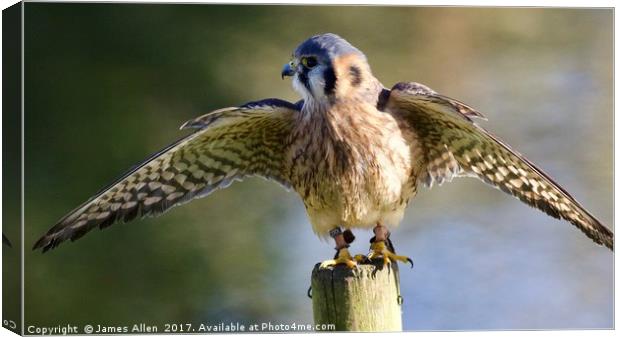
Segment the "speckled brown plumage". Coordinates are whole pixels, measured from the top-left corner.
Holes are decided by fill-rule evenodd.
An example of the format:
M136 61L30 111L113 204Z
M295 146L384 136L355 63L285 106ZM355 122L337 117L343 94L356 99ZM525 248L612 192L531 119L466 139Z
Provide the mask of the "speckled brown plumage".
M284 171L283 159L285 146L282 140L288 137L296 111L294 106L277 100L265 100L240 107L219 110L185 123L181 128L198 128L198 131L179 141L153 156L97 195L65 216L35 244L35 248L51 249L67 239L76 240L95 227L104 228L118 222L126 222L138 217L158 215L175 206L206 195L244 177L258 175L274 180L288 186Z
M332 33L312 37L297 48L291 62L285 66L282 76L293 76L293 86L304 98L297 104L271 99L216 111L187 122L183 127L198 129L194 133L158 153L63 218L35 244L35 248L50 249L68 239L75 240L95 227L104 228L116 222L126 222L138 217L160 214L172 207L208 194L237 180L256 175L276 181L296 191L303 201L314 230L319 236L326 236L334 228L371 228L378 225L396 226L402 218L406 206L415 195L420 184L430 187L459 176L475 177L554 217L567 220L597 243L613 249L613 233L589 213L571 196L537 167L475 123L475 118L483 118L479 112L458 101L439 94L422 84L401 82L388 91L373 75L363 53Z

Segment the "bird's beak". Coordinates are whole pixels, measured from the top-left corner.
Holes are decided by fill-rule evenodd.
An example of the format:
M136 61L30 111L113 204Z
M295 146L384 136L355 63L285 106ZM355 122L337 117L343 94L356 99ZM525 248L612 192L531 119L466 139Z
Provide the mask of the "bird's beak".
M282 79L287 76L293 76L295 73L294 69L291 67L291 63L289 62L290 63L286 63L283 68L281 74Z

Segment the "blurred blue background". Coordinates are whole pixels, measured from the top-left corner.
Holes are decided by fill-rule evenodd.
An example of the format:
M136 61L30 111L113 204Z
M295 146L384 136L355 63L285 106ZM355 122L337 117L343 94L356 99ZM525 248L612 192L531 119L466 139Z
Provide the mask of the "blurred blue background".
M613 226L612 199L612 41L613 11L605 9L559 9L273 6L248 6L25 3L26 245L31 246L56 220L139 161L185 134L177 129L185 120L209 111L267 97L298 100L288 81L280 81L280 70L297 44L313 34L334 31L365 52L377 77L388 87L399 81L417 81L479 109L490 120L481 124L543 168L605 224ZM313 264L333 256L333 245L314 237L299 197L261 179L252 178L158 217L97 231L47 254L26 251L26 325L163 323L236 322L311 323L311 302L306 296ZM476 180L461 179L434 189L421 191L392 237L399 252L413 257L415 269L400 268L405 330L613 328L613 253L594 244L567 222L557 221ZM367 253L370 233L358 232L352 252Z

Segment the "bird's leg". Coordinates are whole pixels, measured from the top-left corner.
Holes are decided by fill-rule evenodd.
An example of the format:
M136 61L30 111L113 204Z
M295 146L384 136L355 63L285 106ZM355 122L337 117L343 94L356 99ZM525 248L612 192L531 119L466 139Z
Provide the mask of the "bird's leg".
M334 258L335 259L327 260L321 263L320 268L322 269L340 264L344 264L349 268L355 268L357 264L356 260L351 256L348 250L349 243L353 241L354 237L351 232L347 230L343 233L339 227L336 227L329 232L330 236L335 239L336 246L335 248L337 252Z
M346 243L350 245L355 239L354 235L350 229L346 229L343 233L343 236ZM362 254L356 254L353 258L358 264L363 263L368 263L369 261L367 256Z
M371 243L370 250L371 250L368 256L369 259L382 258L385 266L395 261L399 261L411 264L411 267L413 267L413 262L409 257L405 256L396 255L392 242L389 238L390 234L387 228L379 223L375 227L373 231L375 235L370 241Z

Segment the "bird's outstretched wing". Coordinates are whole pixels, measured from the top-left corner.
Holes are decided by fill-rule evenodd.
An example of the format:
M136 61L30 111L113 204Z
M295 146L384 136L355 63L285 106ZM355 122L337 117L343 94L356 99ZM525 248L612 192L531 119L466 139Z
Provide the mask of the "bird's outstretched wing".
M586 210L567 192L542 171L520 154L473 122L471 118L483 116L471 108L457 101L438 94L426 87L417 83L398 83L390 91L384 90L379 101L379 108L392 113L405 121L417 134L424 149L426 167L419 179L429 187L436 183L440 184L458 176L474 176L516 197L527 204L537 208L556 218L564 219L576 226L592 240L613 250L613 233Z
M118 222L126 222L138 217L159 215L172 207L206 195L218 188L224 188L234 181L254 175L277 181L288 188L288 182L283 173L285 140L291 129L298 110L294 104L276 99L268 99L249 103L242 106L218 110L186 122L181 128L198 128L196 132L178 141L152 156L64 217L42 237L36 243L33 249L42 248L44 252L55 247L67 239L76 240L95 227L104 228Z

